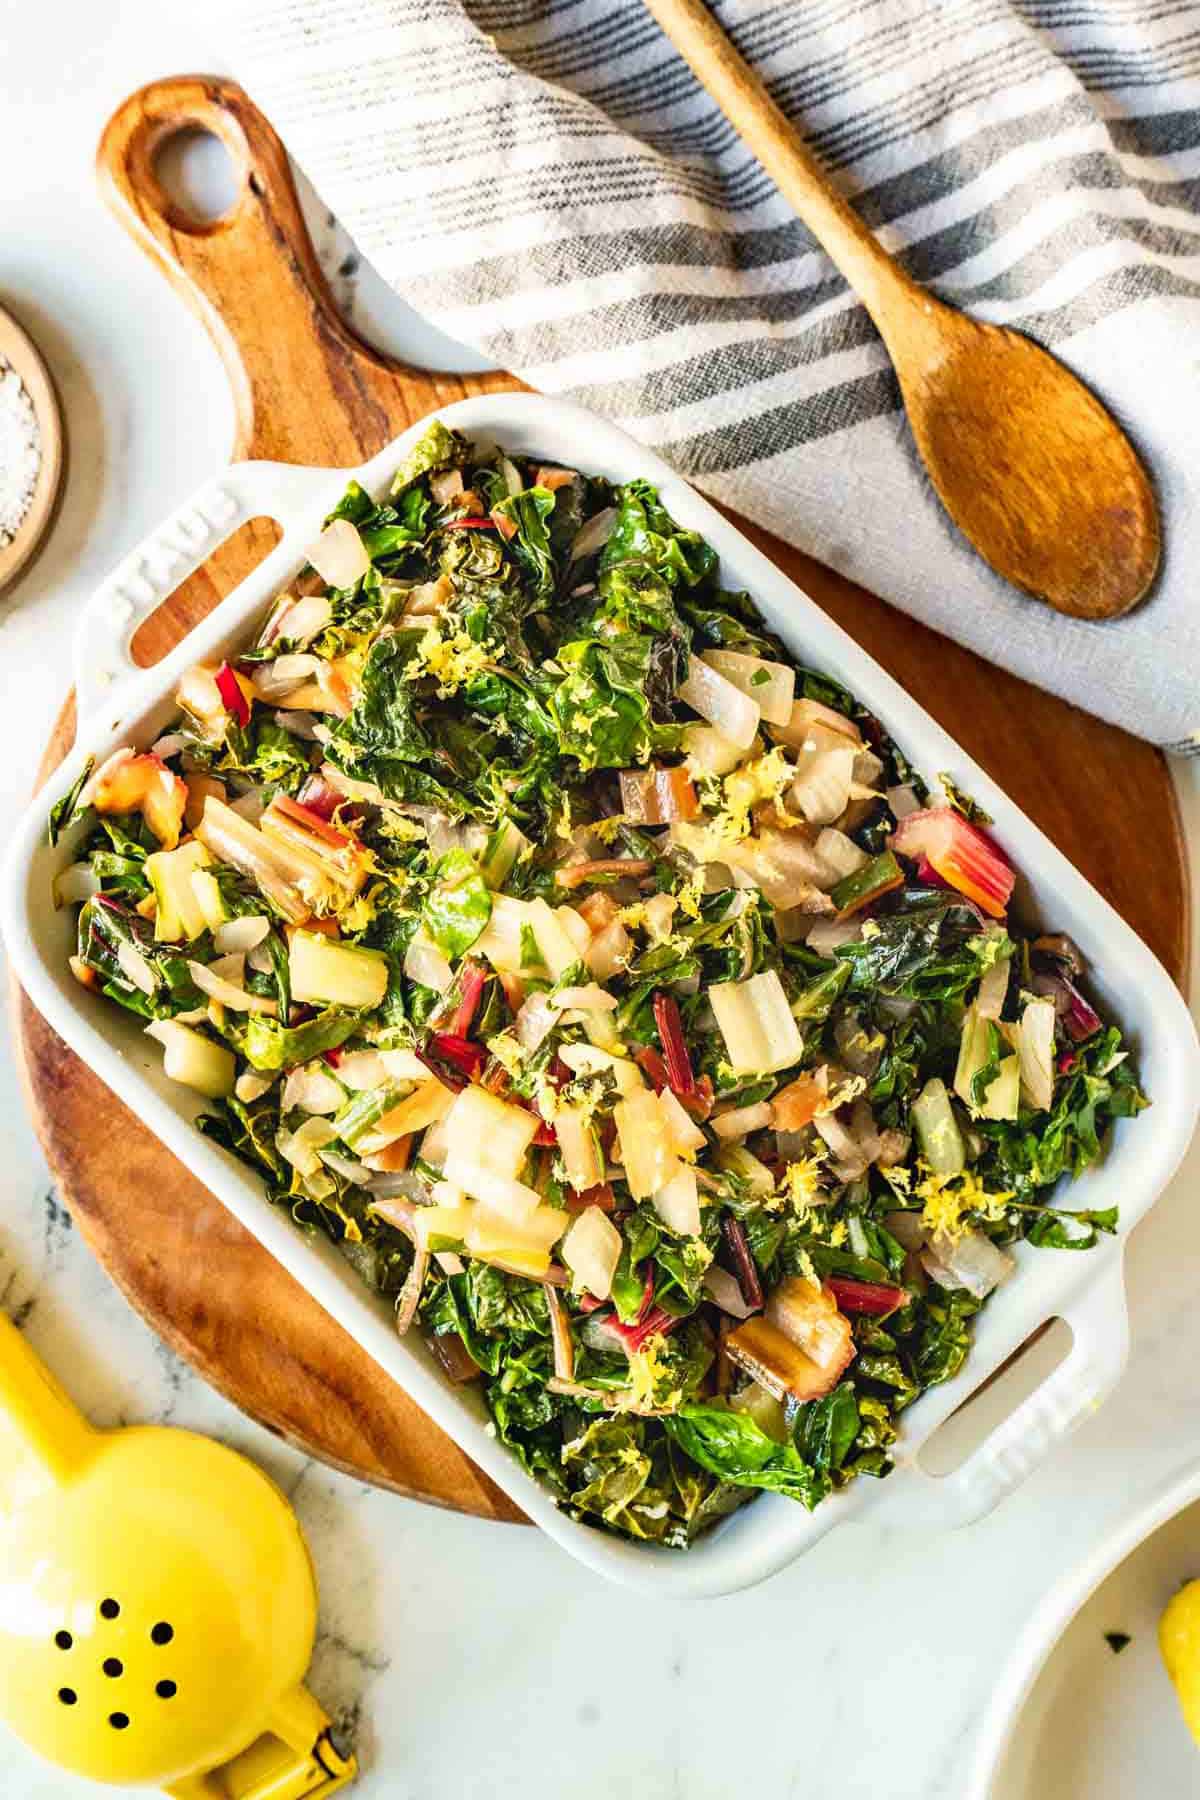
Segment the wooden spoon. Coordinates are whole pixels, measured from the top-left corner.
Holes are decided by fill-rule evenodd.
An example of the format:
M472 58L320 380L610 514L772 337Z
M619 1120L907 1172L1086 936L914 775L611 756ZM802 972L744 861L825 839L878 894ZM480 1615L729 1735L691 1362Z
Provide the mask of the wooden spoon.
M644 0L649 10L866 306L891 356L917 447L945 509L979 554L1003 577L1064 613L1091 620L1119 617L1137 605L1153 582L1160 556L1159 517L1150 481L1131 444L1107 410L1072 373L1029 339L1011 330L974 321L931 296L900 269L829 181L756 74L734 48L701 0Z

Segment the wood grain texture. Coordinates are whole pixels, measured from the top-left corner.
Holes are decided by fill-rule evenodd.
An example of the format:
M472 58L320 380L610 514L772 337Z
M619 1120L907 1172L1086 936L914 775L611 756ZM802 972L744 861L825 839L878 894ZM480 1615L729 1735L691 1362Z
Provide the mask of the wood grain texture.
M395 1387L311 1299L60 1043L22 997L18 1021L31 1106L49 1162L85 1238L135 1307L175 1349L244 1410L325 1460L405 1493L499 1520L518 1516L509 1502ZM114 211L206 323L221 351L237 400L236 455L346 464L369 456L412 420L463 394L517 388L510 376L446 378L406 368L368 349L340 321L307 238L281 146L239 88L197 76L153 85L122 106L102 140L101 177ZM1152 749L993 668L751 526L748 534L877 657L994 775L1116 905L1178 976L1187 955L1185 868L1173 793L1163 759ZM171 129L200 124L220 132L242 172L240 198L231 217L196 231L174 216L153 178L153 149ZM199 572L154 621L149 654L161 654L262 552L251 530L227 544L219 569ZM47 750L47 768L62 758L74 734L73 708L68 701ZM1155 845L1155 879L1146 880L1144 847Z
M867 307L893 361L916 446L945 509L971 545L1004 579L1067 614L1095 621L1122 616L1144 599L1158 570L1161 549L1158 508L1150 481L1131 443L1103 405L1065 366L1020 333L972 319L937 300L893 259L830 180L760 78L735 49L704 0L645 0L647 8Z

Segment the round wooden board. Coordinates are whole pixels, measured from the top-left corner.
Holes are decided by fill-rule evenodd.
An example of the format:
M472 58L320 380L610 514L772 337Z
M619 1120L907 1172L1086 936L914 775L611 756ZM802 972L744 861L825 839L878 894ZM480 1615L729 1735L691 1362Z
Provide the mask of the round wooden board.
M32 404L40 438L40 462L30 504L8 545L0 546L0 593L12 584L32 559L44 538L59 496L64 469L65 444L60 411L53 383L41 354L25 330L10 314L0 307L0 374L6 363L16 372Z
M166 1341L243 1410L326 1461L412 1496L495 1519L516 1519L516 1509L62 1044L20 995L19 1033L30 1106L49 1161L83 1235L131 1302ZM235 456L348 466L366 459L413 420L465 394L517 388L512 376L442 377L396 365L356 339L338 316L304 229L282 146L239 88L221 80L190 76L152 85L124 103L105 132L99 162L101 182L117 216L201 317L222 354L238 405ZM1149 747L986 664L795 551L742 522L749 535L883 663L1008 790L1137 929L1178 979L1186 969L1188 916L1186 867L1172 784L1163 758ZM240 198L227 218L200 228L174 214L152 173L156 146L180 128L217 131L242 171ZM157 615L144 637L147 652L161 656L262 553L253 531L239 535ZM44 767L54 767L70 746L75 721L69 702L54 729ZM1155 844L1154 879L1146 880L1145 843Z

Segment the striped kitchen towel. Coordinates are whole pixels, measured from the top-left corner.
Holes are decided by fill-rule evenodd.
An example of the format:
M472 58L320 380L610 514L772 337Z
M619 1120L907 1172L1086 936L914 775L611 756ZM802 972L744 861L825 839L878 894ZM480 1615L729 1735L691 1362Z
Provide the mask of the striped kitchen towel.
M1127 620L1102 626L1064 619L1006 587L965 547L933 498L904 427L895 379L864 311L637 0L230 0L226 17L238 70L328 204L397 291L445 330L546 392L565 394L617 420L711 494L990 658L1136 732L1184 751L1200 748L1200 7L1167 0L720 0L715 11L870 224L921 280L980 318L1013 324L1051 346L1101 394L1149 459L1165 514L1165 566L1151 600Z

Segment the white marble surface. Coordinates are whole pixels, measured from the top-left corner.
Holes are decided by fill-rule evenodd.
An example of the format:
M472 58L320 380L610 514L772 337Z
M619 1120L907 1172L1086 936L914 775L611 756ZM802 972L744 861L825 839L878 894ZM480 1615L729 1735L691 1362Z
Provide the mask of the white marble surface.
M81 1246L51 1188L6 1059L0 1093L6 1151L0 1175L0 1300L98 1423L164 1419L213 1432L258 1457L291 1491L314 1550L322 1585L322 1627L311 1682L324 1703L356 1727L364 1800L429 1800L447 1794L496 1800L601 1799L623 1790L642 1800L716 1800L749 1788L766 1800L962 1800L970 1735L1016 1629L1055 1574L1150 1482L1200 1448L1200 1310L1194 1305L1197 1154L1131 1242L1128 1263L1135 1346L1128 1376L1112 1403L989 1521L941 1541L905 1541L883 1528L847 1527L763 1589L702 1607L662 1606L607 1588L530 1531L483 1525L378 1494L300 1459L236 1414L155 1342ZM198 9L157 0L61 1L53 6L0 1L0 295L37 335L60 384L71 442L70 484L53 538L24 581L0 603L7 753L0 767L1 831L24 799L46 728L66 684L69 629L82 598L118 555L227 456L232 416L217 361L200 329L104 213L90 175L96 138L110 107L150 76L223 65ZM454 350L415 323L366 272L339 288L387 346L453 367ZM0 1791L16 1800L69 1800L84 1787L42 1766L0 1732ZM1193 854L1200 845L1200 770L1179 771ZM336 270L348 252L314 205L323 252Z

